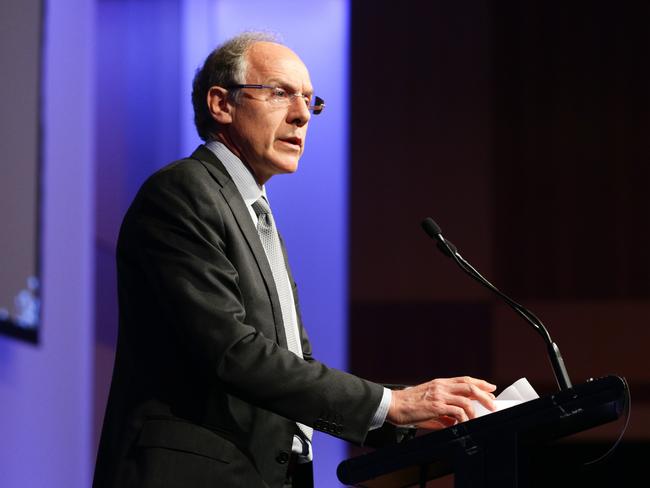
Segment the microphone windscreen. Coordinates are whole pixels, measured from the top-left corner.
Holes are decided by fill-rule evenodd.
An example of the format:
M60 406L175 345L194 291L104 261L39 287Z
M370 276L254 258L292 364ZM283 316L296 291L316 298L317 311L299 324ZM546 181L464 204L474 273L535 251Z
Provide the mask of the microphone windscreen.
M428 217L423 220L421 225L425 232L432 238L436 239L441 233L441 229L432 218Z

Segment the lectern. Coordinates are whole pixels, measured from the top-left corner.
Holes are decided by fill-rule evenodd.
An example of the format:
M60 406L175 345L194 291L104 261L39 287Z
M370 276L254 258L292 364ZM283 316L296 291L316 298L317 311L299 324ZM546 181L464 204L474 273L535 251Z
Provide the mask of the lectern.
M550 442L618 419L622 414L628 398L627 383L622 377L609 376L589 381L541 398L534 400L444 429L415 437L342 462L338 465L337 476L342 483L353 486L373 488L393 488L425 485L426 481L454 472L455 488L527 488L535 475L531 454L537 452ZM543 469L553 469L552 465Z

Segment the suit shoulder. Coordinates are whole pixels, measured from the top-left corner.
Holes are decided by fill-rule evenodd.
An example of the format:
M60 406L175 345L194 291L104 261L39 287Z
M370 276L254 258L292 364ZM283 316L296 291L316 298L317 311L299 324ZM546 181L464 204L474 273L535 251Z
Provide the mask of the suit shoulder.
M130 207L138 207L145 201L175 202L178 204L201 207L214 205L221 200L221 189L231 181L229 176L218 169L200 160L191 158L185 158L171 163L158 170L146 179L138 191Z
M138 221L164 218L168 221L180 220L202 220L215 222L220 220L220 215L225 205L221 191L222 185L201 161L190 158L186 158L170 163L149 176L141 186L127 211L122 224L122 230L131 223Z
M189 184L193 186L204 183L213 184L218 183L210 174L202 161L190 158L185 158L168 164L155 172L147 178L141 187L140 192L152 190L160 186L164 187L170 185L178 188L178 185Z

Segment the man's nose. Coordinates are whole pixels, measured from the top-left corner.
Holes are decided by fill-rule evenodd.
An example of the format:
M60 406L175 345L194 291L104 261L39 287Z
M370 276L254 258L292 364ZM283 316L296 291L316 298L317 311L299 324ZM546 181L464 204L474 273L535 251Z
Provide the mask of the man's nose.
M289 124L294 124L300 127L308 123L311 117L311 114L305 102L305 100L302 96L300 97L292 97L287 116L287 120Z

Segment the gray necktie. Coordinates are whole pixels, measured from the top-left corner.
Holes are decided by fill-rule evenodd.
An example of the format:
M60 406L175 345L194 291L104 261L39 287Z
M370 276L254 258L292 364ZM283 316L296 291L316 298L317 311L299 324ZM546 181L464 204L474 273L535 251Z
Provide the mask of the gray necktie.
M303 357L298 327L295 318L295 310L292 311L293 304L291 288L279 238L273 217L268 203L264 197L260 197L252 206L258 218L257 230L266 254L271 269L279 299L286 338L289 350L301 358ZM311 440L313 429L298 422L298 427L307 438Z

